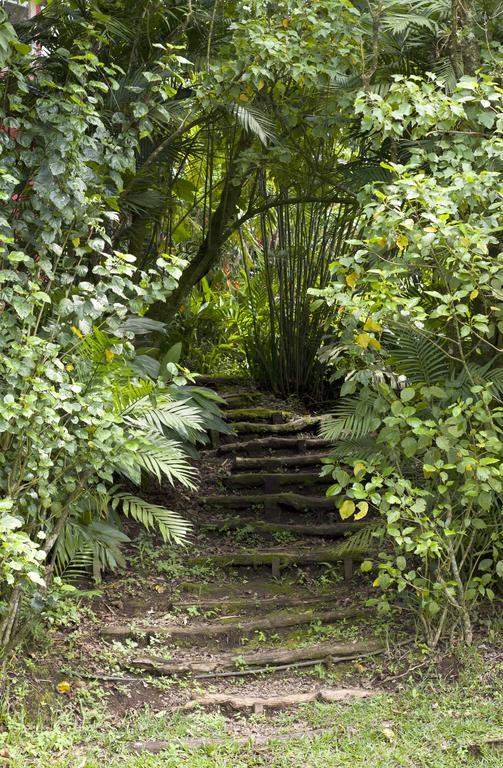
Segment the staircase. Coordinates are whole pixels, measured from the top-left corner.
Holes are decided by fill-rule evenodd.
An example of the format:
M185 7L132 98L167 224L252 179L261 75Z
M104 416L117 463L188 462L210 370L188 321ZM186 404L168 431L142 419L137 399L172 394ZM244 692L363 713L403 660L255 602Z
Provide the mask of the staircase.
M203 454L203 491L197 497L200 513L195 540L201 551L191 552L183 559L189 576L169 605L169 617L155 611L148 616L132 616L126 621L104 623L99 632L105 641L134 641L138 646L122 664L131 673L191 681L205 687L204 694L187 699L182 707L215 706L260 711L310 700L340 700L347 688L323 686L309 674L309 669L346 663L341 680L351 680L351 696L368 695L366 687L355 688L351 661L384 652L383 642L370 631L373 618L361 601L354 600L353 564L362 556L343 547L343 537L366 524L341 521L333 501L324 494L330 479L318 475L330 446L317 435L321 417L296 412L281 403L263 404L265 397L237 378L206 378L197 382L214 387L226 402L225 413L233 434L213 437L213 446ZM180 695L186 699L191 689L185 683Z

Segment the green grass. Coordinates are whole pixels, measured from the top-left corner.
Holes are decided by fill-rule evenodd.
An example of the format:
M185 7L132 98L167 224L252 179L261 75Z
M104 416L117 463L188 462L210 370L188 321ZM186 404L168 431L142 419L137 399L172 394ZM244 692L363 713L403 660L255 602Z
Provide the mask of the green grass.
M262 723L273 723L278 733L299 729L329 728L328 732L310 739L295 738L288 741L273 741L255 751L251 745L237 745L230 736L225 742L190 750L185 741L191 737L223 738L231 721L219 714L200 712L170 715L143 710L120 720L107 711L105 693L97 684L90 684L79 690L74 700L59 697L48 702L48 713L37 723L29 722L22 707L11 706L3 718L4 732L0 731L0 766L11 768L156 768L301 768L422 768L502 768L503 752L489 749L481 756L471 755L466 746L503 734L503 685L500 668L486 669L474 654L456 685L447 685L435 677L407 687L398 694L383 693L372 699L344 705L308 705L288 713L252 717L256 732L260 733ZM160 755L133 755L126 749L129 741L157 738L171 741L170 747Z

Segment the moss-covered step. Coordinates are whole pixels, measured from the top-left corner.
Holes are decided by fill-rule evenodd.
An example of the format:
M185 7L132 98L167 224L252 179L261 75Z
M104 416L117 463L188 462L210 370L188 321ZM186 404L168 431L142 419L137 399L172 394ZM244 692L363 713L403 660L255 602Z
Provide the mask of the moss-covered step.
M106 625L100 628L100 635L109 639L121 640L130 637L141 637L148 638L154 636L178 639L204 639L210 637L235 636L240 635L245 636L256 631L276 630L316 623L328 624L365 615L365 610L357 608L339 608L325 611L307 610L273 612L252 618L245 618L241 620L226 620L222 619L210 622L197 622L183 625L167 624L148 624Z
M250 391L243 391L241 392L221 392L220 395L225 400L225 404L221 406L224 409L233 409L246 408L260 402L263 396L260 392Z
M295 414L292 411L261 407L255 408L240 408L230 409L225 412L226 419L232 422L256 422L276 424L281 424L295 418Z
M254 612L258 609L271 608L307 607L312 606L328 605L340 601L340 597L335 590L315 595L309 593L302 596L293 596L286 594L277 594L267 597L263 594L241 595L236 594L198 599L174 601L170 606L181 611L196 608L201 612L209 610L218 609L225 611L233 611Z
M279 571L283 568L294 565L310 565L320 563L343 562L350 560L363 560L363 555L361 551L345 551L341 554L341 546L324 546L301 549L287 548L275 548L261 549L206 555L191 556L185 561L188 566L204 565L209 566L223 567L246 566L250 567L271 566Z
M322 464L323 460L327 458L327 453L309 453L304 454L283 456L244 457L236 456L234 460L234 468L242 470L257 470L259 469L264 471L273 470L285 467L295 467L318 466Z
M280 493L264 493L240 495L216 495L199 498L202 505L221 508L232 509L258 507L264 507L268 509L273 509L282 506L301 511L324 510L335 511L335 499L324 496L309 496L291 492L282 492Z
M363 641L343 642L330 640L300 647L288 648L271 648L252 652L248 652L238 649L221 655L217 658L196 663L188 657L178 660L167 660L155 655L145 654L138 654L127 662L128 667L141 670L154 675L166 676L192 674L196 677L203 677L219 671L233 671L238 673L244 668L250 669L288 666L310 661L314 663L325 661L331 663L351 660L372 655L377 655L386 651L382 641L373 639Z
M250 378L244 375L212 374L202 374L197 376L196 383L203 386L213 387L217 389L225 389L226 387L241 386L252 386L252 382Z
M317 487L333 483L332 477L321 477L317 472L293 472L285 473L277 472L273 473L261 472L250 472L231 475L223 479L224 485L229 488L247 488L262 487L267 492L274 492L280 488L285 486L310 487Z
M244 517L230 518L208 523L201 526L203 530L239 530L245 528L251 532L266 534L288 534L296 536L306 536L332 538L341 538L347 534L361 530L367 526L369 522L361 521L343 521L334 523L320 524L310 523L300 524L271 522Z
M287 437L280 437L272 436L264 438L257 438L245 441L225 443L219 446L218 451L221 454L233 453L262 454L266 452L281 450L289 450L304 453L307 451L326 449L328 455L330 446L330 442L321 438Z
M262 434L266 435L287 434L291 434L308 431L312 431L319 427L324 417L318 416L308 416L288 422L277 424L269 424L249 422L233 422L233 430L238 434Z

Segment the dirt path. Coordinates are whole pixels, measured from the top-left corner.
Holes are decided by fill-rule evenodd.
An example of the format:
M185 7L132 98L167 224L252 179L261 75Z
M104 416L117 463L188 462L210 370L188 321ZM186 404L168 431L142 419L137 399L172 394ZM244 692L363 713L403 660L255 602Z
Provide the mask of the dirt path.
M317 436L319 419L265 397L239 382L210 381L226 399L227 419L234 430L203 453L201 487L196 494L178 497L178 510L194 520L194 541L188 552L175 554L167 547L138 543L133 572L106 580L103 597L94 604L98 621L83 622L73 640L74 654L73 675L102 682L111 706L118 713L147 706L163 713L200 707L228 712L231 724L234 712L245 714L290 709L310 701L343 701L372 694L371 675L364 660L378 657L387 647L375 617L365 606L367 592L353 566L363 553L347 551L343 537L361 526L343 524L326 492L327 481L318 474L328 445ZM242 719L235 724L239 734L247 736Z

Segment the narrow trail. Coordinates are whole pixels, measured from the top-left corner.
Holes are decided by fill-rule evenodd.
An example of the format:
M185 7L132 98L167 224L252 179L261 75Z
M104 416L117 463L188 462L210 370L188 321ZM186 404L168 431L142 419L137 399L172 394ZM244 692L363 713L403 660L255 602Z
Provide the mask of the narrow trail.
M109 601L109 613L102 613L99 626L93 630L97 645L93 662L96 678L101 676L116 698L135 708L147 705L167 711L218 708L225 712L259 713L292 707L312 701L331 702L373 695L361 660L384 652L383 640L375 632L375 615L365 607L366 587L360 585L353 568L361 553L344 551L344 534L361 528L365 523L343 523L325 491L329 480L318 475L329 445L317 435L320 417L290 411L283 402L263 405L265 397L237 379L204 379L203 384L214 387L226 401L226 417L233 430L230 435L214 435L214 445L202 453L202 488L188 503L197 506L194 545L182 558L174 593L168 576L148 579L140 598ZM103 673L103 659L115 652L113 675Z

